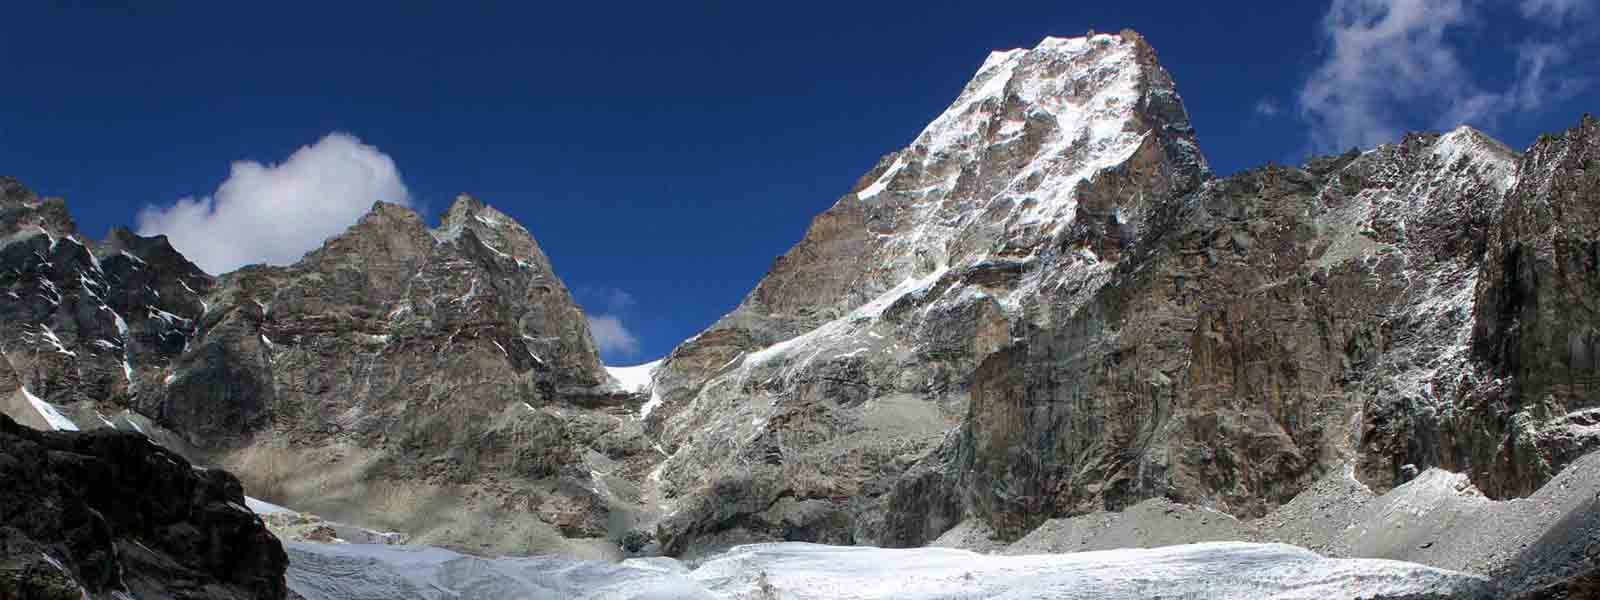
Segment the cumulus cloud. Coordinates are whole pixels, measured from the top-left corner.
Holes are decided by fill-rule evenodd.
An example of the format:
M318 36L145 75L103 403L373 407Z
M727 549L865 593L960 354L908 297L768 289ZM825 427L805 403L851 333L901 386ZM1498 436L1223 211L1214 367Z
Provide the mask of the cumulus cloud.
M629 314L637 302L631 294L619 288L605 286L581 285L575 289L575 296L582 305L593 311L588 317L590 330L602 354L617 357L633 357L640 351L640 342L637 336L627 328L623 321L624 316Z
M1525 42L1514 47L1516 72L1498 78L1513 81L1503 89L1487 89L1462 62L1454 33L1481 22L1484 4L1467 0L1333 0L1320 25L1327 46L1323 60L1298 91L1299 114L1312 126L1311 143L1314 151L1335 151L1396 141L1407 128L1449 129L1464 123L1487 127L1512 111L1537 109L1550 99L1569 95L1586 82L1571 72L1573 53L1565 44ZM1522 16L1559 27L1583 13L1571 0L1524 0L1520 6ZM1420 123L1404 115L1432 115L1432 120Z
M588 323L592 334L601 352L605 354L628 356L636 355L639 351L639 339L625 327L620 318L615 315L588 315Z
M410 195L392 158L349 134L333 133L292 153L283 163L269 165L247 160L233 163L228 177L211 196L182 198L169 207L147 206L138 213L137 228L140 235L166 234L173 245L207 272L218 274L256 263L289 265L359 219L378 200L410 205Z

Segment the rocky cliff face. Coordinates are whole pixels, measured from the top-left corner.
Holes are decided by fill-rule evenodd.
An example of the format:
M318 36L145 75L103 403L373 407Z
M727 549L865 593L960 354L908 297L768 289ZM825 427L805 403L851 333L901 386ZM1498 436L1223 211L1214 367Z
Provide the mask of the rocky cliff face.
M669 552L688 553L736 541L778 539L919 546L967 518L1004 539L1015 539L1050 517L1124 508L1153 496L1209 506L1243 517L1260 516L1291 499L1327 473L1345 468L1380 493L1435 465L1464 473L1493 498L1526 495L1595 444L1585 370L1591 364L1585 307L1593 258L1584 223L1594 199L1592 118L1565 135L1545 138L1524 156L1472 128L1409 136L1395 145L1211 180L1172 82L1140 36L1130 33L1064 40L992 55L959 98L906 149L888 156L814 225L734 312L679 348L654 372L648 428L672 454L652 475L668 513L658 530Z
M159 387L195 334L213 280L171 247L164 237L145 238L117 228L106 241L94 245L81 240L63 200L37 197L14 179L0 177L0 291L0 388L11 413L25 416L31 425L47 426L36 402L81 406L85 412L76 419L94 423L127 422L123 408L136 404L141 396Z
M673 455L658 472L666 497L679 497L662 529L670 550L683 551L698 537L801 539L837 543L892 542L902 536L885 516L900 511L891 492L905 469L935 449L966 416L974 371L986 356L1011 346L1013 338L1030 328L1054 327L1060 317L1051 302L1084 303L1111 280L1115 264L1152 228L1166 200L1194 189L1209 174L1170 76L1159 66L1149 45L1134 32L1072 39L1048 38L1035 49L993 53L954 103L906 149L887 156L813 226L734 312L675 351L656 373L653 392L661 403L648 422Z
M1466 342L1471 325L1471 294L1488 226L1513 173L1515 154L1465 127L1442 136L1420 134L1370 152L1314 161L1301 168L1267 167L1210 183L1176 200L1090 303L1059 308L1063 327L1030 329L1014 345L987 358L974 377L972 409L951 455L936 471L965 493L968 510L1003 536L1024 534L1046 515L1120 509L1145 498L1164 497L1254 517L1290 500L1324 472L1349 465L1359 479L1382 491L1402 480L1405 464L1432 466L1445 461L1445 435L1459 378L1471 370Z
M1484 367L1476 386L1461 395L1462 413L1454 442L1460 464L1474 468L1474 480L1487 493L1500 497L1526 495L1581 454L1600 445L1600 395L1596 386L1600 363L1596 293L1600 288L1600 160L1600 121L1586 115L1580 125L1562 134L1540 137L1519 166L1517 185L1505 197L1504 206L1491 233L1476 288L1472 352Z
M0 598L70 600L89 597L207 599L284 599L287 554L254 513L245 508L240 483L225 471L192 468L186 460L134 433L107 429L82 433L59 433L34 431L0 414L0 524Z
M502 214L467 196L454 203L439 229L430 231L412 210L380 203L354 226L291 267L248 267L223 278L203 321L204 334L184 358L162 396L146 404L167 423L192 435L197 443L217 444L224 436L251 433L268 425L301 439L354 438L369 445L389 440L431 450L462 447L447 438L462 431L442 421L396 424L394 414L415 406L441 420L480 419L509 410L512 398L538 403L591 391L602 382L598 356L582 316L528 232Z
M191 349L179 359L173 379L142 406L166 425L217 451L215 455L271 500L346 520L419 533L419 541L509 552L572 551L557 546L560 537L614 537L627 530L592 483L590 462L618 459L647 450L613 413L629 411L602 368L584 317L529 232L509 216L464 195L449 208L439 228L431 229L410 209L381 203L348 230L291 267L249 267L221 278ZM496 520L520 522L495 533Z
M587 549L566 547L563 538L618 538L630 530L632 507L601 491L593 472L609 473L631 457L654 454L630 418L630 399L603 370L585 319L528 230L472 197L460 196L435 229L407 208L379 203L355 225L291 267L251 266L215 279L201 272L159 238L145 239L120 230L95 248L79 242L61 200L40 200L9 178L6 183L4 266L0 312L10 324L1 343L10 393L5 410L42 429L114 427L146 430L196 458L235 469L255 494L341 519L416 532L420 541L507 552L559 551L586 555Z

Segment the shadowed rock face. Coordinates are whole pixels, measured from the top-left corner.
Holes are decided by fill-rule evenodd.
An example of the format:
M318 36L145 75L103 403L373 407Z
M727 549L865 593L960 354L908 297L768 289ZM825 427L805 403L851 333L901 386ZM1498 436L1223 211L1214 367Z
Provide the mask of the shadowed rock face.
M73 599L119 591L145 598L214 599L284 599L287 554L255 515L245 508L240 482L224 471L192 468L186 460L134 433L103 430L81 433L35 432L0 414L0 514L0 598Z
M1600 387L1600 313L1596 312L1600 289L1600 121L1587 115L1579 126L1560 135L1540 137L1520 165L1518 183L1506 197L1503 212L1491 234L1476 292L1475 326L1472 339L1474 355L1486 365L1485 382L1464 395L1460 443L1465 462L1474 468L1474 480L1487 494L1498 497L1526 495L1581 454L1600 444Z

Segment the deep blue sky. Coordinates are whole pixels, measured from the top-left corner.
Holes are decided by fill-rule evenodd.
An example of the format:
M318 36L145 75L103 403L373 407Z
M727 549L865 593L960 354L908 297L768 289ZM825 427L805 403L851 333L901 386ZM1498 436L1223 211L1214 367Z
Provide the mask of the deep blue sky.
M251 5L249 10L176 2L128 9L66 8L35 2L7 7L0 40L0 173L18 176L42 194L66 196L85 233L100 238L111 225L132 223L139 207L213 193L235 159L273 162L333 131L349 132L394 158L412 194L434 221L456 192L471 192L520 220L534 232L561 275L591 310L619 309L624 322L642 341L637 355L608 352L611 363L633 363L659 356L736 305L778 256L880 156L903 146L950 102L990 50L1034 46L1042 36L1136 28L1147 36L1178 83L1209 159L1222 175L1268 161L1299 161L1312 146L1311 125L1296 112L1296 92L1331 52L1322 30L1327 3L1089 2L931 3L507 3L490 11L472 2L434 3L428 8L323 1L296 5ZM1449 32L1469 76L1488 91L1507 88L1517 73L1506 47L1567 34L1522 19L1508 2L1483 8ZM1582 81L1534 109L1509 112L1479 126L1521 149L1539 132L1571 127L1582 110L1600 105L1593 87ZM1434 128L1435 108L1421 102L1391 106L1391 117L1407 127ZM636 300L630 307L606 307L618 289ZM1264 100L1278 109L1275 117L1258 110Z

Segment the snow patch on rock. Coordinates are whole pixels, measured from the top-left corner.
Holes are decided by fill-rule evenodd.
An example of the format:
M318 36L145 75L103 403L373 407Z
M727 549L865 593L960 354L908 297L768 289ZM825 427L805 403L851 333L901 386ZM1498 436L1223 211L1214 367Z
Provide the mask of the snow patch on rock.
M632 366L609 366L605 367L606 372L612 377L614 383L623 391L635 394L642 393L650 388L654 371L661 365L662 359Z
M39 415L52 429L60 431L79 431L79 427L70 419L60 412L52 405L31 393L25 385L18 390Z

